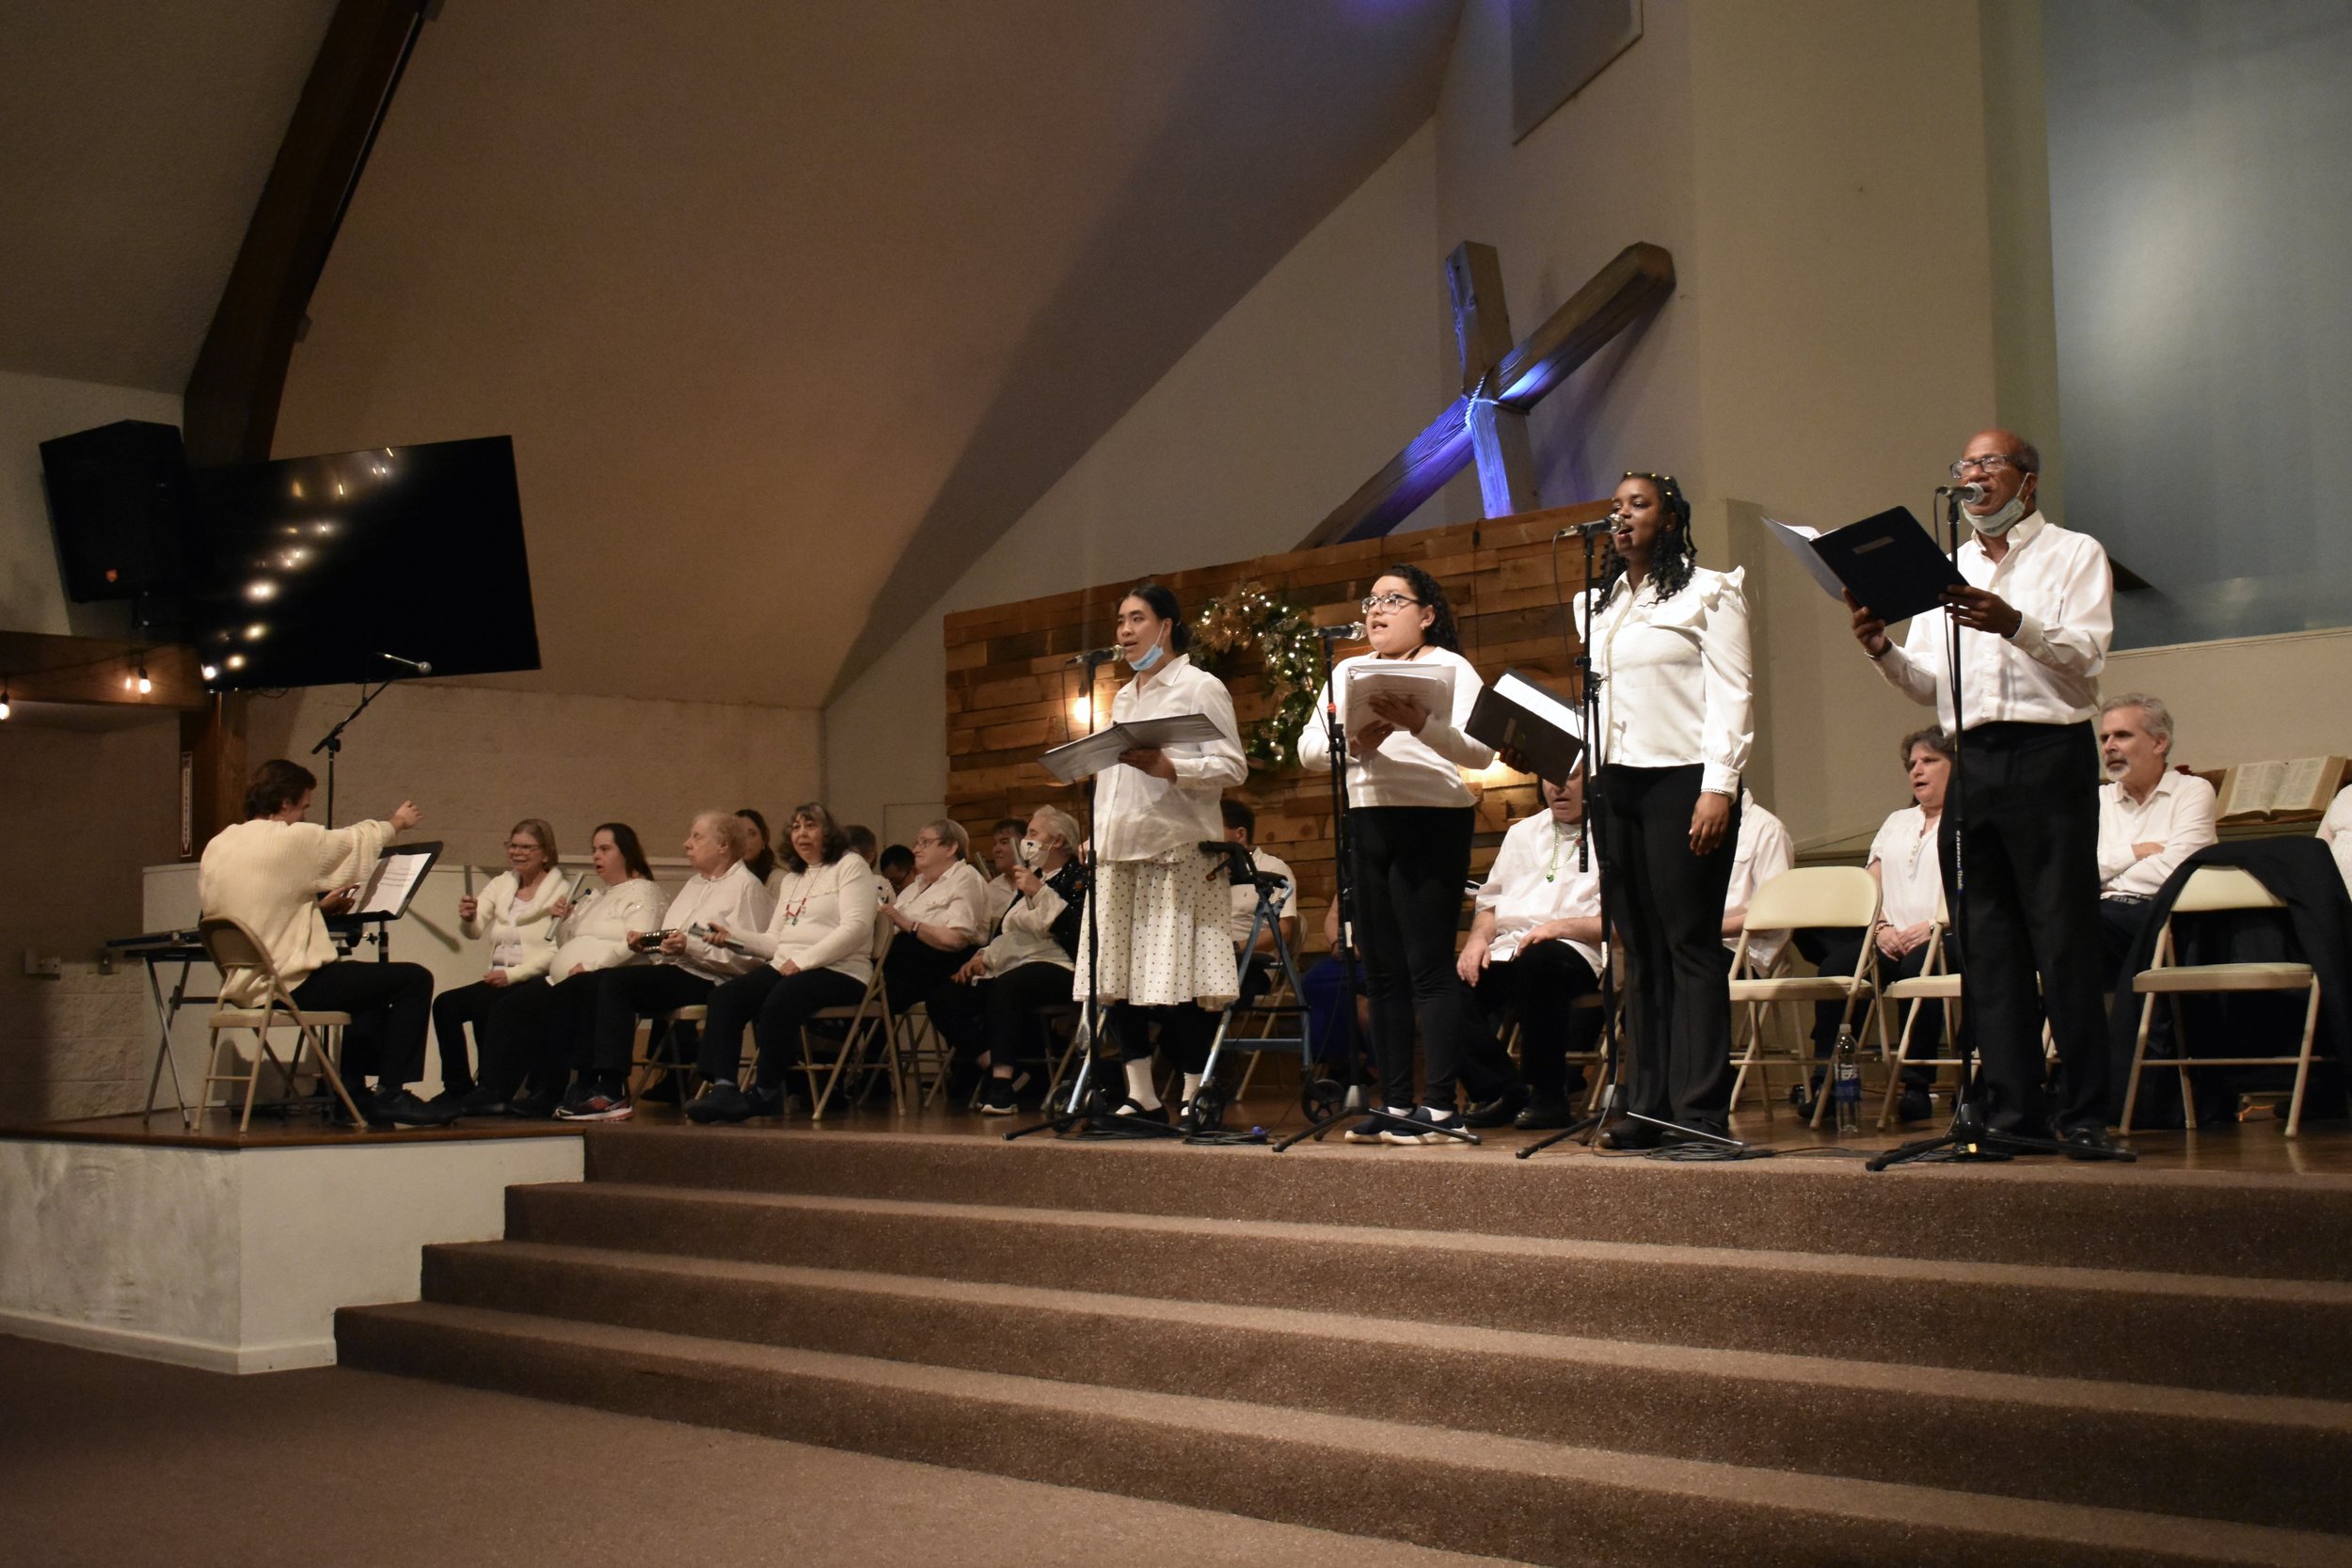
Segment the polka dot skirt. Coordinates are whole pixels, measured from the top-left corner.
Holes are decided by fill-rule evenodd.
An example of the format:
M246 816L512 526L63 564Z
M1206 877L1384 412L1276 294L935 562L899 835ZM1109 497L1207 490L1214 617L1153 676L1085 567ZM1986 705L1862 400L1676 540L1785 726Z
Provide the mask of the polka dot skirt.
M1235 954L1229 928L1230 882L1198 849L1180 848L1150 861L1104 862L1096 867L1095 891L1101 901L1095 922L1103 944L1099 974L1103 1002L1162 1006L1194 1002L1220 1009L1236 996L1238 982ZM1089 929L1083 922L1073 977L1073 997L1083 1002L1089 974Z

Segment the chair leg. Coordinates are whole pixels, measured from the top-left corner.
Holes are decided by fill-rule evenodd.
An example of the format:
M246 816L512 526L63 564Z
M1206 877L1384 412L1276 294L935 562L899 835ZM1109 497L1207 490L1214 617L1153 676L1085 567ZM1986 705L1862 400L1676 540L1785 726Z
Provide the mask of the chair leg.
M1901 1069L1910 1060L1909 1054L1918 1013L1926 1005L1925 1000L1914 1000L1905 1010L1904 1021L1888 1070L1887 1082L1876 1128L1883 1132L1889 1124L1901 1078Z
M265 1019L263 1026L253 1031L256 1040L256 1051L252 1059L246 1064L246 1089L239 1130L241 1135L248 1131L256 1096L262 1060L265 1056L275 1060L269 1052L266 1037L268 1024Z
M2307 1006L2306 1025L2300 1050L2285 1136L2297 1136L2312 1058L2320 1002L2320 985L2314 974Z
M2146 1059L2146 1051L2156 997L2152 991L2144 997L2141 1019L2137 1035L2135 1050L2120 1131L2126 1134L2131 1133L2137 1094Z

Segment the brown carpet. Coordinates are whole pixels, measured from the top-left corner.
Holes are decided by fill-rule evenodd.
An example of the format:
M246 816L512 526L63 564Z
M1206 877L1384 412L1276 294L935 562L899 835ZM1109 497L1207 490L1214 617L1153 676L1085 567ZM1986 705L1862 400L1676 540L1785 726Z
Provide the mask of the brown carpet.
M321 1564L356 1568L449 1561L505 1568L909 1564L914 1563L1127 1568L1226 1563L1262 1568L1428 1568L1493 1560L1126 1497L910 1463L340 1368L238 1379L0 1337L0 1558L26 1568Z

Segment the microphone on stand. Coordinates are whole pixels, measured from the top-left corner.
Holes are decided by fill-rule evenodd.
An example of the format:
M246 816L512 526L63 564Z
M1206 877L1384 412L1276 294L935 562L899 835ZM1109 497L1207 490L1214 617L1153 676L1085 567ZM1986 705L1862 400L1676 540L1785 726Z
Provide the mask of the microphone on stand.
M411 660L389 653L379 653L375 656L385 660L406 667L421 675L430 675L433 667L429 661Z
M1617 515L1613 513L1602 518L1584 523L1568 525L1555 533L1554 540L1574 536L1579 537L1590 537L1605 534L1613 530Z
M1984 484L1979 482L1971 482L1965 484L1938 486L1935 493L1940 496L1951 497L1970 505L1983 500L1988 493Z
M1119 651L1115 646L1089 651L1069 657L1063 662L1064 668L1082 665L1090 667L1112 661L1119 657Z
M1314 628L1318 636L1327 641L1363 641L1368 630L1363 623L1359 622Z

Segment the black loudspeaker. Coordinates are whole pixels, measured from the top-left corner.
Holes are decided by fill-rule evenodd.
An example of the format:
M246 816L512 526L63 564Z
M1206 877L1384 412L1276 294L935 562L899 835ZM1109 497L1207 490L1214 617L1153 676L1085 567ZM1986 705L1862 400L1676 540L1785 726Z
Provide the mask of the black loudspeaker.
M186 467L180 430L171 425L125 420L40 443L49 508L68 595L74 603L123 599L180 585L187 551Z

